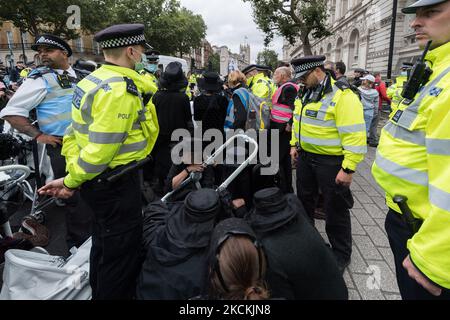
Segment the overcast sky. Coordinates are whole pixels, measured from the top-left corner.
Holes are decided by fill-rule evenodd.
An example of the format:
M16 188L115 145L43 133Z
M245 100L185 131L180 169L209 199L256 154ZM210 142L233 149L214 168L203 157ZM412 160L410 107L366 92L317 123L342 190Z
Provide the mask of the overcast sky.
M207 26L207 35L206 39L213 45L219 46L226 45L234 53L239 53L239 45L247 41L250 45L252 63L256 60L258 52L262 51L264 47L264 35L257 27L253 20L251 7L249 3L245 3L241 0L180 0L182 5L193 12L202 16ZM275 38L269 48L276 51L279 55L279 59L282 59L282 38ZM246 41L245 37L249 38Z

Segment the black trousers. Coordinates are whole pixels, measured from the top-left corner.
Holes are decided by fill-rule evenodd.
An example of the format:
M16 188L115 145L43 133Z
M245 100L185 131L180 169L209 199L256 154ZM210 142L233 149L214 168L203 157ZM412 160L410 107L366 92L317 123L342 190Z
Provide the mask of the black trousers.
M290 153L290 141L292 136L291 132L288 132L284 130L280 130L279 153L279 162L280 184L280 189L285 193L293 193L292 178L292 165Z
M333 156L319 155L302 151L297 162L297 190L299 199L301 200L312 222L314 223L314 212L320 188L324 199L324 209L326 216L326 232L335 255L339 262L346 262L350 260L352 249L351 222L349 209L353 206L353 197L349 188L335 184L335 179L341 168L343 157Z
M79 194L75 193L73 197L64 201L66 204L65 210L66 230L67 228L66 242L69 250L74 246L78 247L84 243L92 234L92 214L89 208L82 200ZM61 155L61 146L54 147L50 145L46 146L47 153L51 160L51 164L55 179L56 179L66 176L66 166L65 157Z
M407 241L414 236L402 218L400 214L391 209L390 209L387 215L385 223L385 227L390 245L394 256L397 281L402 299L407 300L450 300L450 290L444 290L442 295L438 297L433 296L413 279L409 276L407 270L402 265L403 261L409 254L407 247Z
M124 176L112 184L100 184L93 181L84 184L81 191L81 195L93 212L93 223L92 247L90 255L90 282L92 289L92 300L108 300L131 299L135 296L136 280L142 266L142 231L143 225L141 201L140 178L137 172Z

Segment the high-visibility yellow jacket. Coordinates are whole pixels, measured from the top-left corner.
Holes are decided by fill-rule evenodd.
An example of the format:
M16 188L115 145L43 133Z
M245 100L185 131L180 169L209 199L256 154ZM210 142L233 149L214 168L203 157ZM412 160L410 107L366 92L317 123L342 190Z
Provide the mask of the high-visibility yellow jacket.
M132 69L110 65L104 65L78 83L74 94L72 106L72 123L64 135L62 153L66 158L66 169L68 173L64 180L65 185L70 188L77 188L85 182L94 178L108 168L113 168L143 159L151 152L159 132L159 127L155 108L151 101L145 107L141 97L143 93L148 94L150 87L149 83L140 75Z
M293 117L292 134L292 138L290 142L291 147L297 147L297 144L299 144L298 134L300 129L300 116L302 109L302 103L301 101L298 97L295 101L295 107Z
M401 95L403 90L404 85L407 81L407 77L405 76L397 76L395 84L391 85L387 90L387 95L391 100L391 107L394 109L398 106L403 99Z
M146 71L144 71L140 74L144 77L144 81L147 81L150 86L149 92L153 95L158 91L158 81L155 75Z
M247 84L252 93L258 97L262 98L271 99L275 93L277 89L276 85L274 84L272 80L264 75L264 73L258 73L258 74L254 76L247 79Z
M367 150L367 139L362 104L354 92L348 88L341 90L335 85L335 81L332 80L332 91L324 95L322 99L318 102L309 103L302 108L301 102L296 102L296 108L294 112L294 122L292 134L291 146L295 146L300 141L301 148L308 152L325 155L345 156L341 167L355 171L358 164L362 161ZM303 108L303 115L300 114Z
M441 286L450 289L450 103L450 42L429 52L426 58L431 64L433 71L429 81L416 96L414 102L403 100L396 111L392 113L390 120L383 130L375 163L372 172L379 185L385 190L387 203L390 208L400 213L400 209L393 202L392 198L396 195L405 195L408 199L408 204L414 216L423 220L423 225L417 234L408 241L408 248L413 262L429 279Z

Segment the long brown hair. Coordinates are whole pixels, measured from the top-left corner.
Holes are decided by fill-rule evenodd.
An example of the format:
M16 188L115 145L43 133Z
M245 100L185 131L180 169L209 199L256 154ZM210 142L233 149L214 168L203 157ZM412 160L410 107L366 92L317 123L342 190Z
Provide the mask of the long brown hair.
M228 238L222 245L216 257L216 262L211 279L212 296L222 299L233 300L260 300L269 298L269 293L263 279L266 269L266 261L262 249L258 246L247 236L235 235Z

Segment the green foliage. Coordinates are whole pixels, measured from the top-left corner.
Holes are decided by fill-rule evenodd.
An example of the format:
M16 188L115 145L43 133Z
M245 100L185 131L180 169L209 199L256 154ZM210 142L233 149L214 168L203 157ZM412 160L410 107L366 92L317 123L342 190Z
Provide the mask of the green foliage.
M268 66L272 68L272 70L276 70L278 63L278 55L275 51L267 49L262 50L264 51L258 53L256 63L262 65Z
M311 35L316 38L321 38L331 35L327 28L326 22L327 18L327 0L288 0L284 1L280 0L242 0L251 3L254 20L258 27L266 34L265 43L267 46L273 39L275 35L281 35L293 45L298 38L302 42L305 54L311 54L311 48L308 37Z
M217 53L215 53L209 56L208 64L211 68L212 69L208 71L212 71L215 72L220 73L220 55Z
M199 47L206 34L206 25L202 17L180 6L179 0L38 0L24 0L16 1L6 0L0 2L0 21L11 20L15 26L29 32L34 36L44 32L53 33L67 39L73 39L78 38L81 32L94 33L110 25L122 23L143 23L145 27L146 38L151 45L163 54L172 55L178 54L182 55L189 52L191 47ZM81 10L81 30L68 29L66 23L71 14L66 12L69 5L78 5Z

